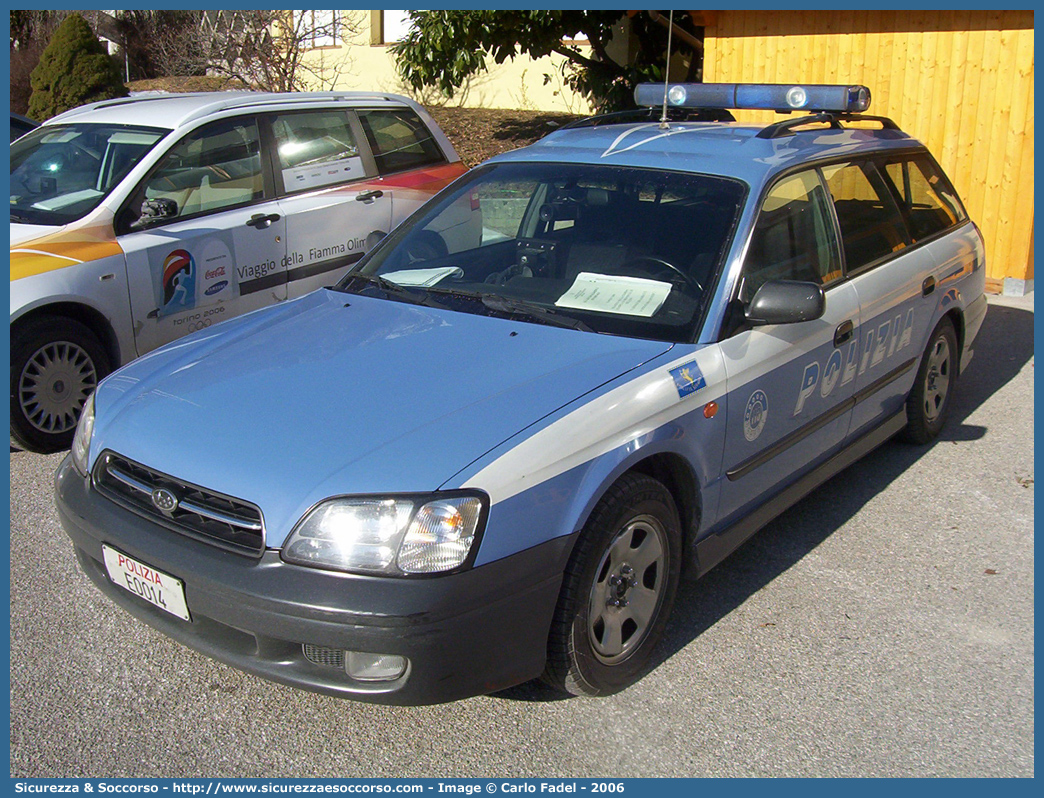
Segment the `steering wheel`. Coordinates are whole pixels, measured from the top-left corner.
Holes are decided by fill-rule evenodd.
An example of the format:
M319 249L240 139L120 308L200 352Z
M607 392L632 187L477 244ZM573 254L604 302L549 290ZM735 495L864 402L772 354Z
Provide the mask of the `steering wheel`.
M443 238L433 231L427 230L414 231L403 240L402 248L406 264L411 265L419 262L433 260L444 257L448 255L448 248Z
M646 268L642 268L641 264L645 263L671 272L679 277L686 283L694 287L700 292L704 290L702 286L695 278L683 271L675 265L663 259L657 257L646 255L641 255L627 260L619 267L620 271L627 272L629 267L634 267L654 275L655 273Z

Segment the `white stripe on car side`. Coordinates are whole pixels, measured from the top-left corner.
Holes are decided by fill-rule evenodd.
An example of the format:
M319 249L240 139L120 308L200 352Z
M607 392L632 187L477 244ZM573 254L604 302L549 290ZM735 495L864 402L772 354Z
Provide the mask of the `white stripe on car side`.
M645 435L691 412L698 411L708 402L721 400L726 392L726 372L720 346L711 345L694 353L690 352L597 397L527 438L473 475L461 486L486 490L494 505L609 452L635 442ZM771 335L771 326L752 333L748 349L767 348L757 367L743 372L744 384L752 383L796 358L803 358L814 347L791 344ZM669 370L695 360L707 383L706 387L680 398Z
M703 350L695 355L691 353L607 392L569 413L523 441L472 476L463 487L480 488L489 494L493 503L503 501L597 457L633 442L657 428L722 396L725 382L720 359L714 350ZM706 387L681 399L669 370L695 360L707 383Z
M24 254L45 256L68 261L73 264L80 264L86 262L81 259L40 250L24 248L11 248L11 254Z

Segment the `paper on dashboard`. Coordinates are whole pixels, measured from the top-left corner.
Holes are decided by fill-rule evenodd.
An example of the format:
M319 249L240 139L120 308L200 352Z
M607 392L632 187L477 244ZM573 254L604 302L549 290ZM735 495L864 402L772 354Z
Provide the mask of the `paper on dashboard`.
M463 270L455 266L423 269L410 269L391 272L379 275L383 278L398 285L410 287L414 286L421 287L429 287L435 285L447 276L454 276L459 277L463 275Z
M556 306L624 315L651 317L659 310L672 288L670 283L643 278L582 272L575 278L572 286L555 302Z

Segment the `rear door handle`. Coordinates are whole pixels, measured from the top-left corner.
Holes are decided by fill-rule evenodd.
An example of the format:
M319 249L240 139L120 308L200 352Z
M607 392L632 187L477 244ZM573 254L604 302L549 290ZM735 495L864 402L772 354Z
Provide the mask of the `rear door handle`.
M854 333L854 323L850 320L846 320L838 326L835 332L833 341L835 348L841 346L852 338Z
M273 213L271 214L254 214L245 224L260 230L267 228L271 225L271 223L279 220L281 215Z
M921 289L923 297L926 297L935 291L936 283L934 276L927 276L922 283Z
M356 201L370 203L383 196L383 190L369 190L371 191L362 192L355 197Z

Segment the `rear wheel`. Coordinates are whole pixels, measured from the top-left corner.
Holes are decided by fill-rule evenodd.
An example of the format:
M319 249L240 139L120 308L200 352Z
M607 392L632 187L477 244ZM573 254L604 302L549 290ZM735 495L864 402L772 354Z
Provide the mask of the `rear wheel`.
M11 387L11 437L16 444L30 451L48 453L69 449L79 416L87 399L99 381L110 369L109 359L98 338L85 326L73 320L57 317L41 317L28 322L13 332L10 369Z
M679 516L670 492L658 481L641 474L627 474L614 484L599 502L583 530L568 564L550 635L545 680L557 688L576 695L608 695L628 687L642 676L668 619L677 588L681 564L681 537Z
M925 444L935 439L945 424L957 378L959 353L956 335L951 321L943 318L934 330L922 358L914 385L907 400L907 424L903 436L912 443Z

